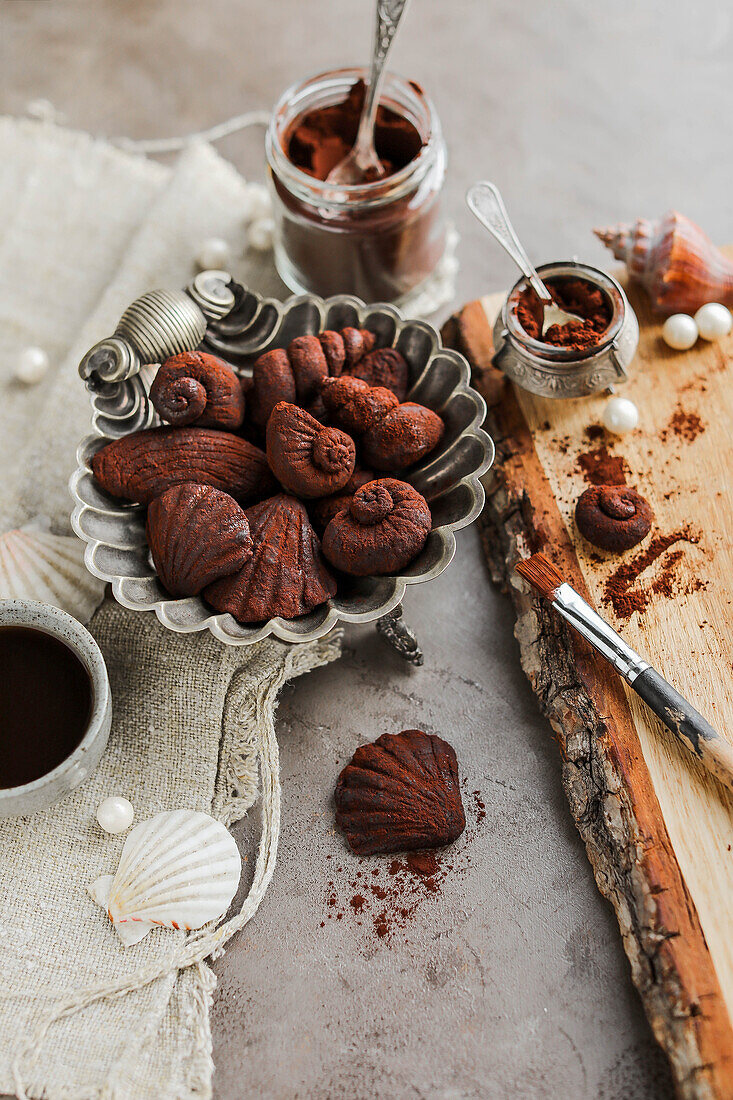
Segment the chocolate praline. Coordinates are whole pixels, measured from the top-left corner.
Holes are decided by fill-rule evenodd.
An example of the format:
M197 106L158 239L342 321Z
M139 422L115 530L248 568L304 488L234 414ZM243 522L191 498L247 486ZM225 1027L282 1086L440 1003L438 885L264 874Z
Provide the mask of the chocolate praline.
M602 485L589 487L578 500L575 511L576 524L581 534L590 542L599 548L613 552L623 552L640 543L650 532L654 514L648 501L635 490L626 486Z

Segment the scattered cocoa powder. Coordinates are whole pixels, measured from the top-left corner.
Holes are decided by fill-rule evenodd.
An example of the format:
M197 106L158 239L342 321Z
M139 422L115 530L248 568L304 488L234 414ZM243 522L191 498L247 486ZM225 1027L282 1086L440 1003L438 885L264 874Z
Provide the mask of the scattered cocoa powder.
M643 574L676 543L683 542L694 545L699 544L700 536L686 527L667 535L658 535L629 561L622 564L607 579L604 589L604 602L611 605L619 618L628 620L635 611L644 612L653 594L670 597L681 594L687 594L705 587L705 583L699 576L693 576L686 585L676 574L675 570L684 556L683 550L677 550L665 561L660 575L649 585L635 586Z
M439 894L447 877L464 872L469 864L465 848L459 850L453 845L438 852L431 850L417 851L385 860L377 857L356 857L360 870L353 870L346 883L347 893L343 901L339 900L340 891L337 881L328 881L325 903L325 919L320 922L321 929L332 919L341 920L346 916L358 927L369 926L379 939L389 939L406 929L411 919L428 898ZM464 837L469 841L475 836L486 815L486 806L479 790L474 790L469 801L465 791L468 822Z
M705 426L698 413L686 411L679 403L666 428L661 431L659 437L662 442L666 442L673 436L690 443L695 441L697 437L705 431Z
M577 466L589 483L593 485L626 485L626 476L629 471L627 464L623 456L611 453L607 444L602 444L592 450L578 454Z

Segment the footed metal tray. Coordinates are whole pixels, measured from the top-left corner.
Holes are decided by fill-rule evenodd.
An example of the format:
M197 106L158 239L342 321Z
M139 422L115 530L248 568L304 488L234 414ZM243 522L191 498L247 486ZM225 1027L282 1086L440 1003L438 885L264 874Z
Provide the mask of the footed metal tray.
M77 452L78 466L69 483L75 504L71 519L74 531L87 543L84 561L92 574L111 583L114 597L128 609L154 611L162 624L175 632L209 631L227 645L248 645L270 636L292 643L321 638L340 622L375 623L383 636L411 662L422 663L415 636L400 622L400 602L408 585L429 581L446 569L455 552L455 531L473 522L483 508L484 494L480 479L495 458L492 440L481 428L486 412L482 397L469 385L469 365L460 354L442 347L438 332L427 323L406 320L390 305L367 305L355 297L337 296L325 300L311 295L295 296L283 302L264 299L233 282L226 272L204 272L183 292L155 291L135 301L123 316L115 334L89 350L79 367L91 394L93 433L82 441ZM295 336L349 326L366 327L376 334L378 346L395 346L403 353L411 369L408 398L439 412L447 427L439 449L404 475L429 501L434 525L422 553L400 574L350 580L348 590L296 621L276 617L262 624L240 624L229 614L214 613L200 598L172 599L160 585L148 551L145 533L145 508L115 500L97 485L91 473L91 456L113 438L160 423L148 396L155 365L168 356L200 346L226 359L243 375L249 374L253 360L269 348L286 347Z

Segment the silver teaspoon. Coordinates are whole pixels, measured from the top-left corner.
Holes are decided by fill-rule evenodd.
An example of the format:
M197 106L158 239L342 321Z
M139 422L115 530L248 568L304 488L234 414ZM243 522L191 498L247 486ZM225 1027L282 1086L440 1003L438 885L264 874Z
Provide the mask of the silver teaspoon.
M472 212L511 257L528 280L543 306L542 336L553 325L563 326L571 322L584 320L579 316L562 310L554 301L549 291L532 264L519 240L507 214L499 189L493 183L486 181L479 181L468 190L466 197L467 205Z
M382 177L385 173L376 152L374 144L374 128L386 62L400 21L409 0L376 0L376 26L369 82L366 90L355 143L350 152L328 173L327 182L339 186L357 185L364 182L368 175L370 179Z

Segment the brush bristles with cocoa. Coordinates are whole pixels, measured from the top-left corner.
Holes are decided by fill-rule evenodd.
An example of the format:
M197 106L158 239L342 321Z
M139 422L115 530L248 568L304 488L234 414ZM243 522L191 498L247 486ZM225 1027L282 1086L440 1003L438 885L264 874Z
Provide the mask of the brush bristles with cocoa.
M550 601L554 600L556 591L564 582L563 576L544 554L536 553L527 559L519 561L515 567L516 571L528 581L537 591Z

